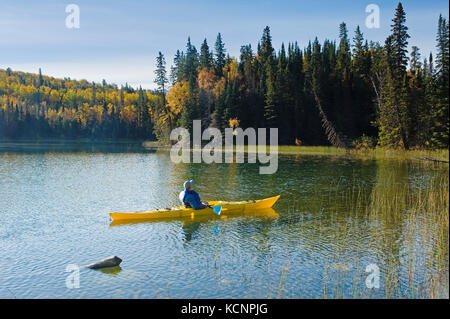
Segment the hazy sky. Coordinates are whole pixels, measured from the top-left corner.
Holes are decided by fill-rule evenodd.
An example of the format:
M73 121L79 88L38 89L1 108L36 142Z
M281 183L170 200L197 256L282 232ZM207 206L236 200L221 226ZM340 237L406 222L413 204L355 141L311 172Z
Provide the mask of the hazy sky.
M240 45L250 43L255 48L265 26L270 26L275 48L279 49L282 42L297 41L302 48L317 35L321 43L325 38L334 39L338 38L338 26L343 21L347 23L351 39L356 25L360 25L365 37L375 41L384 41L390 29L391 20L398 1L302 0L255 1L241 0L214 1L210 0L170 1L102 1L0 0L0 68L10 67L14 70L37 72L40 66L43 73L57 77L68 77L99 82L103 79L120 85L127 82L133 86L153 87L155 57L158 51L163 51L169 66L177 49L184 49L188 35L198 50L205 36L212 49L218 32L222 34L228 53L233 56L239 56ZM409 0L403 2L407 17L407 24L411 37L409 45L418 45L423 56L435 51L435 41L438 17L441 12L448 19L449 4L447 0L422 1ZM371 3L379 5L381 12L379 29L368 29L365 25L366 16L365 7ZM80 9L80 29L67 29L65 23L67 15L64 8L71 3L77 4Z

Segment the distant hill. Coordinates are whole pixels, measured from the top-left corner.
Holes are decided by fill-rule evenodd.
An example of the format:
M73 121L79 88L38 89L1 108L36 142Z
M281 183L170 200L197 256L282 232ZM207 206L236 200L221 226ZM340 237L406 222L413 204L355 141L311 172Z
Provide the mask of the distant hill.
M154 139L151 120L152 106L159 97L147 90L137 89L126 86L119 88L114 84L100 83L92 83L85 80L72 80L68 78L60 79L42 75L40 69L38 74L0 69L0 137L13 138L139 138Z

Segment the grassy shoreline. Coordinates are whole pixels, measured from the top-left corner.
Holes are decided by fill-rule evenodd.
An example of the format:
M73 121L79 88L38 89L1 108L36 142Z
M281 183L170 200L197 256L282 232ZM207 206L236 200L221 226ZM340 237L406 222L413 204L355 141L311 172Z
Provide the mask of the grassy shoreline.
M278 155L318 155L341 156L353 156L363 158L374 158L407 159L424 160L449 162L449 149L428 150L422 149L406 150L402 150L379 148L369 148L361 149L351 148L347 149L328 146L302 146L282 145L278 147ZM170 146L158 144L157 142L152 142L146 141L141 144L147 148L154 148L162 150L170 150ZM230 151L235 151L236 147L223 149L225 152ZM244 152L249 153L249 146L244 146ZM258 151L260 147L256 146L256 151ZM265 150L268 150L268 145Z
M317 155L340 156L351 156L360 158L395 159L405 159L430 161L449 162L449 149L427 150L423 149L405 150L378 148L367 148L361 149L351 148L347 149L328 146L304 146L280 145L278 148L278 155ZM170 150L171 146L162 144L156 141L125 139L99 139L93 140L86 138L78 139L0 139L0 144L15 144L23 146L30 145L38 145L42 146L49 145L76 144L106 144L110 145L139 144L146 148L161 150ZM244 148L244 152L248 153L252 151L247 144ZM231 149L223 149L225 152L230 151L237 151L235 146ZM256 152L260 148L256 146ZM268 145L266 149L268 152Z

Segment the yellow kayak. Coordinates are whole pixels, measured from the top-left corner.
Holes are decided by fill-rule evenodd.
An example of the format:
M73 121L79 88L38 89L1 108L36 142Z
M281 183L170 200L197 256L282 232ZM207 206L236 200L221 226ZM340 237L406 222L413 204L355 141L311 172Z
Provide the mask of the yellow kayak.
M207 208L199 210L195 210L191 208L185 208L182 206L165 209L152 210L136 212L110 213L109 214L114 221L123 220L158 220L178 218L184 218L188 217L193 218L200 216L215 215L214 211L210 208ZM271 208L281 196L279 195L274 197L252 201L231 202L221 201L211 201L208 203L212 206L222 206L222 214L230 215L233 214L242 214L254 212L255 210Z
M144 223L155 223L163 221L183 221L183 227L188 226L192 223L202 222L206 222L212 219L230 219L239 217L243 216L247 217L262 218L275 219L279 218L279 214L272 208L265 208L263 209L257 209L253 211L244 213L246 215L242 215L234 213L229 214L225 211L220 214L219 216L215 214L205 215L197 216L199 215L190 216L181 218L179 217L175 218L153 219L131 219L115 220L111 221L109 226L113 227L133 224Z

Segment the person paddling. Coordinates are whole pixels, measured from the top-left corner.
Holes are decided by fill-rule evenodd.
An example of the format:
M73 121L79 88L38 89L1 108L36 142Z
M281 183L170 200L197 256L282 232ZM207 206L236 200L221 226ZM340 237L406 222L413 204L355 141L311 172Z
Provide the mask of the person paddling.
M204 203L201 202L199 194L192 189L193 187L193 180L189 180L184 183L184 191L180 192L179 197L179 198L183 205L187 208L192 208L196 210L203 209L207 207L213 208L207 203L208 202Z

